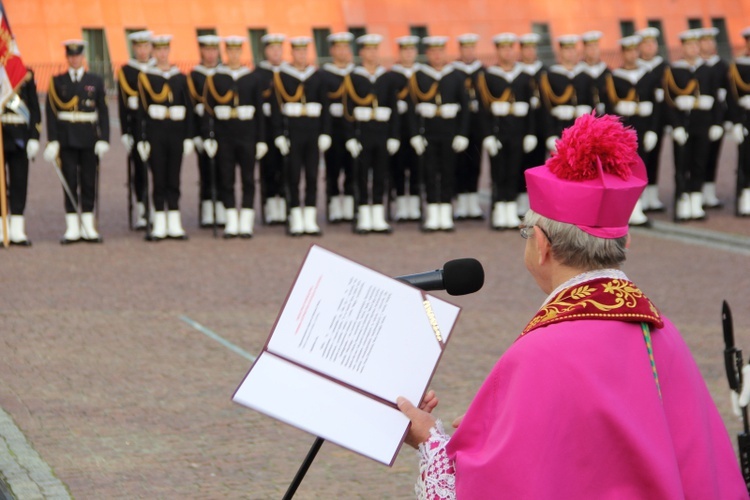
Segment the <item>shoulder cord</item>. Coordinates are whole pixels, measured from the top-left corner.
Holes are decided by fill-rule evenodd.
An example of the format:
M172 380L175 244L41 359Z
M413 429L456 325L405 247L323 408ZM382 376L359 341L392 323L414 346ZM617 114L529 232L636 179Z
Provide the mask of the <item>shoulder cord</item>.
M155 93L145 72L141 72L138 78L139 86L139 90L144 90L155 104L160 104L165 103L168 99L171 103L173 97L169 84L165 81L163 88L159 93ZM145 110L149 107L144 93L140 92L142 103Z
M345 93L346 89L346 80L349 76L350 75L346 75L342 81L342 82L338 89L334 92L329 92L328 94L328 98L331 99L339 99L343 97Z
M192 75L188 74L187 77L187 83L189 94L194 103L197 104L202 102L202 97L197 91Z
M563 93L559 96L555 94L551 87L547 73L546 72L542 74L540 84L542 97L543 96L548 107L568 104L572 99L574 106L576 100L575 89L572 83L567 85Z
M138 96L138 92L129 86L126 78L125 73L121 67L118 73L118 80L120 88L120 92L122 97L122 101L126 102L128 97Z
M740 74L736 63L731 63L729 73L730 78L729 78L731 85L731 89L734 97L739 101L739 93L740 89L744 94L750 93L750 84L746 83L742 78Z
M79 96L75 95L70 100L66 102L62 101L57 93L55 85L55 80L53 76L50 81L49 90L50 102L56 115L57 111L72 111L76 110L79 102Z
M275 72L273 77L274 79L274 88L281 107L282 102L294 103L299 102L305 103L304 83L300 82L293 96L287 93L281 78L280 72Z
M437 81L433 82L428 91L423 93L419 87L417 79L417 73L415 72L411 77L409 82L409 86L413 101L416 104L420 102L425 102L430 101L436 97L438 90L439 82Z
M668 67L665 69L663 86L665 87L665 99L671 107L677 107L672 98L672 92L677 96L689 95L692 94L698 97L699 93L699 87L697 79L691 79L689 83L683 88L681 88L676 84L671 68Z
M235 96L235 92L231 89L226 92L223 96L219 95L214 83L214 75L209 75L206 80L206 87L208 91L216 102L218 104L223 105L229 103ZM208 102L204 98L204 102ZM204 89L204 96L206 92Z
M636 90L635 86L631 88L625 96L621 98L617 93L614 83L613 75L609 74L606 77L606 87L609 100L612 104L616 104L620 101L636 101L637 99Z
M481 99L485 107L489 107L494 102L515 102L515 97L512 91L512 87L508 86L499 97L494 96L489 89L484 72L481 72L477 79L477 89Z

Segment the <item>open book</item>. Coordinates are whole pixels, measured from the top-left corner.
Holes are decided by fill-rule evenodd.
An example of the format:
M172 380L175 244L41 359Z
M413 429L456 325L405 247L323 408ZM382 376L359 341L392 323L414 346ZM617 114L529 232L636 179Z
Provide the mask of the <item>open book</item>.
M396 407L396 398L402 395L417 405L422 400L460 312L459 307L313 244L308 253L263 350L234 394L233 401L258 411L385 464L392 465L408 429L409 421Z

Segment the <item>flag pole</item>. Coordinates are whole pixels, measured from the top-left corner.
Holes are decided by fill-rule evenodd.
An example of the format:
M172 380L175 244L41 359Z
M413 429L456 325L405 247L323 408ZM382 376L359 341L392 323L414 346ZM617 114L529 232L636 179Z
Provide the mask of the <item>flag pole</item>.
M9 231L7 205L7 190L5 172L5 163L2 130L2 126L0 122L0 217L2 225L3 242L3 247L6 248L9 246Z

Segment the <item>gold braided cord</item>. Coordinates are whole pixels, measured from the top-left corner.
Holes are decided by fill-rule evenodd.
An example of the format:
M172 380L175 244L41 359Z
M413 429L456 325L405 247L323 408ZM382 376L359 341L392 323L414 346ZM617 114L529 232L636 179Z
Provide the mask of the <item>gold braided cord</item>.
M731 87L733 92L733 96L737 99L739 99L739 91L741 91L745 94L750 94L750 84L746 83L742 78L736 63L731 63L729 71L729 79L731 83Z
M405 100L409 94L409 87L407 84L402 90L398 92L397 97L398 100Z
M555 94L551 87L547 73L542 73L540 85L542 95L545 99L547 101L548 107L567 104L571 99L575 97L575 90L573 84L568 84L563 93L559 96Z
M367 94L364 98L358 95L351 79L348 74L344 79L342 86L344 86L346 90L346 96L351 98L354 103L359 106L368 106L373 105L373 101L377 106L376 100L376 96L373 94Z
M138 95L138 92L130 87L128 83L126 78L125 73L121 67L118 73L118 80L120 87L121 92L123 96L123 100L126 100L126 97L130 96L134 96Z
M271 96L272 92L272 88L268 88L262 92L262 95L263 99L267 99Z
M410 79L409 86L412 97L415 103L422 102L426 102L431 100L436 97L438 89L439 83L438 81L433 82L430 88L427 92L423 93L419 87L417 79L417 75L415 72Z
M205 84L207 90L211 95L217 104L223 105L229 103L233 99L235 95L234 91L230 90L225 94L223 96L219 94L215 86L214 81L213 75L207 77ZM204 90L204 94L207 92ZM203 102L206 102L205 98Z
M665 89L665 101L672 107L676 107L676 104L672 98L672 92L678 96L694 94L695 96L699 95L698 81L696 79L692 79L684 88L680 88L676 83L670 67L666 67L663 79L663 86Z
M338 89L334 92L329 92L328 95L329 99L341 99L344 95L346 90L346 86L345 82L349 75L346 75L342 81L342 82Z
M609 100L613 105L618 103L620 101L636 101L636 90L633 86L628 92L625 97L620 97L617 93L614 83L614 80L611 74L606 75L606 88Z
M499 97L494 96L489 89L484 72L481 72L477 79L477 89L485 107L489 107L494 102L507 102L515 99L512 92L512 88L508 86Z
M187 75L187 84L190 96L194 103L198 104L202 102L202 96L198 93L193 80L192 75Z
M50 82L48 94L50 97L50 101L55 111L72 111L76 110L79 102L79 96L73 96L69 101L65 102L61 100L56 90L54 77L52 77Z
M138 78L139 84L139 88L144 90L155 104L160 104L166 102L169 98L170 102L172 95L170 85L165 81L163 88L158 94L153 89L146 73L141 72ZM141 97L143 102L144 109L147 108L148 104L145 100L145 96L141 93Z
M304 83L300 82L293 96L287 93L281 78L280 72L275 72L273 77L274 79L274 87L276 90L277 95L281 105L281 101L283 98L283 102L289 102L293 103L303 101L304 103Z

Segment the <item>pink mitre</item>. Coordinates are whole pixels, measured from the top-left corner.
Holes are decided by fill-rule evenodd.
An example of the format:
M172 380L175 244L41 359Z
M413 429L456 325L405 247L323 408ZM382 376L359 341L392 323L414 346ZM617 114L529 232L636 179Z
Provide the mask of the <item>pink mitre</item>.
M525 173L530 206L533 211L555 221L572 224L589 234L603 238L618 238L627 235L629 218L647 182L646 168L638 154L638 141L636 133L632 128L626 128L616 116L608 115L597 117L593 113L579 117L572 126L563 131L562 138L557 141L556 150L544 165L528 169Z

